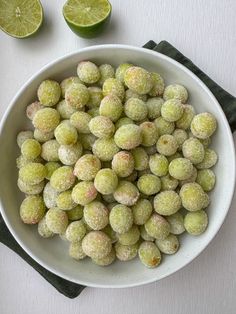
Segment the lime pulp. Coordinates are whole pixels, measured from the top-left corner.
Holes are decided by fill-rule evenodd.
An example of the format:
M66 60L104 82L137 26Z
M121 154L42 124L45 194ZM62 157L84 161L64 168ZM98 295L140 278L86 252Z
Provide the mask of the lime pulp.
M43 21L43 9L41 4L39 0L0 0L0 28L6 33L11 36L18 38L25 38L30 36L37 32L41 25Z
M112 7L108 0L68 0L65 4L63 8L63 14L66 21L71 30L80 36L87 38L91 38L97 36L105 27L108 23L110 19L111 11Z

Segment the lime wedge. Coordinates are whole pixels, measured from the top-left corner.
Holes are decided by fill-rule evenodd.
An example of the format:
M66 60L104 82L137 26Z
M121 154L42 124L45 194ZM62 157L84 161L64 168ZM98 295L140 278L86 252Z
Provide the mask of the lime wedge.
M110 20L111 12L112 7L108 0L68 0L65 4L63 8L63 14L66 21L68 25L71 29L74 32L78 35L85 38L91 38L96 36L103 30Z
M0 28L9 35L18 38L25 38L30 36L34 34L40 27L42 23L43 19L43 9L41 4L39 0L0 0Z

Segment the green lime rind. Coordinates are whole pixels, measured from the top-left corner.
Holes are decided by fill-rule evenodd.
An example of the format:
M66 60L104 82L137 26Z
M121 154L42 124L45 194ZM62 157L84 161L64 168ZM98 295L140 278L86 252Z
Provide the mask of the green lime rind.
M70 28L73 32L81 37L86 38L91 38L95 37L101 33L106 27L109 24L111 15L112 7L109 1L105 0L68 0L65 4L63 8L63 15L66 22ZM82 8L80 12L80 4L86 4L87 6L92 5L92 15L85 13L84 16L82 10L86 8ZM98 15L94 14L97 9ZM100 6L104 6L101 8Z
M44 15L43 12L43 8L39 0L10 0L12 1L4 0L0 0L0 29L8 35L15 38L22 39L30 37L36 33L40 28L43 22Z

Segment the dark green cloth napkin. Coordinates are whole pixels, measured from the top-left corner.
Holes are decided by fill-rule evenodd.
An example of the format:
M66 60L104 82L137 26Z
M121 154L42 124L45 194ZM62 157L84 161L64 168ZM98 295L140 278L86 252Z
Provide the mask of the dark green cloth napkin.
M157 44L153 41L149 41L144 47L161 53L166 55L174 59L184 65L194 73L205 83L215 96L221 105L223 109L233 132L236 128L236 98L234 97L224 90L212 80L198 68L187 58L183 55L175 48L172 45L165 41L163 41ZM61 293L70 298L75 298L81 293L85 286L79 285L66 280L52 273L41 266L28 255L20 246L13 237L9 231L0 214L0 242L7 246L14 251L26 261L30 265L37 271L51 284Z

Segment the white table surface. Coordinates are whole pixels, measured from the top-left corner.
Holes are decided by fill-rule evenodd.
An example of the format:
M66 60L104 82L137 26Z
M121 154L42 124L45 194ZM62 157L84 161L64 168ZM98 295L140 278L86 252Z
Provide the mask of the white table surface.
M235 34L236 24L235 12L236 8L236 0L190 0L111 0L113 7L112 23L107 31L97 39L89 40L82 39L73 34L65 24L61 11L64 0L42 0L45 16L45 23L39 34L35 38L24 40L17 40L0 33L0 118L6 109L9 102L22 84L45 64L65 54L89 45L109 43L120 43L141 46L151 38L158 42L165 38L188 56L207 73L232 94L236 94L236 81L235 77L236 63L236 38ZM236 219L236 196L226 219L218 234L205 251L188 266L168 278L152 284L135 288L113 290L86 288L78 298L71 300L60 294L37 273L12 251L0 244L0 314L54 314L76 313L103 314L159 313L172 314L234 314L236 307L236 248L235 241Z

